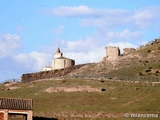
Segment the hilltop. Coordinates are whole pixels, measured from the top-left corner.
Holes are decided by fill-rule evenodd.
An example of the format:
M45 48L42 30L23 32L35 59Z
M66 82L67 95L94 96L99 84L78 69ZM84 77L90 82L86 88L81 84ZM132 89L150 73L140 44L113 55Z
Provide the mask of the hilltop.
M107 51L107 56L103 56L105 57L98 63L89 63L72 66L64 68L46 71L43 71L35 73L31 73L23 74L21 77L21 81L26 82L33 81L41 79L66 78L93 78L97 77L107 79L129 80L137 80L135 79L147 81L149 79L151 79L155 81L159 81L160 69L160 39L156 39L153 41L148 43L144 46L140 46L140 47L136 49L132 48L126 48L124 49L125 53L120 55L119 48L115 46L115 47L110 46L106 47Z
M119 56L116 60L110 61L112 60L103 60L98 63L95 63L84 66L79 69L72 72L72 74L80 74L85 76L86 74L95 75L100 75L106 78L110 78L121 79L121 80L125 79L124 77L128 78L139 77L143 79L143 80L147 78L148 76L154 78L158 77L160 74L160 39L156 39L153 41L148 43L144 46L141 46L134 51L130 53L123 55Z

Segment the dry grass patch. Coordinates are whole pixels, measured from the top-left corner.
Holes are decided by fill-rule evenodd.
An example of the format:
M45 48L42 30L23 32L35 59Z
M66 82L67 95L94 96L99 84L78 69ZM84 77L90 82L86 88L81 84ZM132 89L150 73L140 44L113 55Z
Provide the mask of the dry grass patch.
M50 87L45 90L45 92L49 93L56 92L63 92L61 91L66 92L80 92L84 91L89 92L101 92L101 88L95 88L88 86L80 86L76 87Z

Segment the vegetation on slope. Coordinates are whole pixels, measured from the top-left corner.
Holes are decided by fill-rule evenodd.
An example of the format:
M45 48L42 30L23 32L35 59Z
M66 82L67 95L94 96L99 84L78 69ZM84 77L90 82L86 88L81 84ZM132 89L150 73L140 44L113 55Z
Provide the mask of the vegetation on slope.
M140 80L147 80L147 79L149 75L150 79L157 80L159 80L160 72L160 39L155 39L155 40L147 44L146 45L136 49L137 50L133 52L119 57L116 61L112 61L106 60L105 62L101 62L99 63L86 66L82 67L80 72L78 69L77 71L73 71L74 74L79 73L85 76L87 75L85 74L103 75L104 76L107 78L114 78L122 80L126 79L133 80L132 78L139 77L142 79Z
M0 86L0 97L26 98L32 98L34 102L34 116L41 116L51 118L62 118L93 119L91 118L105 120L106 118L113 119L119 118L119 120L123 119L128 120L132 118L125 118L124 115L126 113L145 113L160 114L160 99L159 95L160 91L160 84L142 83L125 82L121 82L102 80L97 80L68 79L64 80L49 80L39 81L27 83L18 83L9 85L5 84Z

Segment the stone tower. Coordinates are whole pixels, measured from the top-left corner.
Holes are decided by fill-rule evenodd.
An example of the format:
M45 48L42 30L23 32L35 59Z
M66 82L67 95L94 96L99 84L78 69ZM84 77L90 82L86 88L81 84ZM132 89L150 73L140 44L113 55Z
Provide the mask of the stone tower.
M107 46L106 48L105 46L106 52L106 59L109 60L115 60L119 57L117 56L120 56L120 51L119 47L113 46Z

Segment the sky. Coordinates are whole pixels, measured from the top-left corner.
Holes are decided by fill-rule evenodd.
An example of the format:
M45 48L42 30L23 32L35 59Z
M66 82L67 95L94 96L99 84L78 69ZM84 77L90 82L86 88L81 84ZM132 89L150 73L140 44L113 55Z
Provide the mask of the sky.
M24 1L20 0L0 0L0 83L9 79L18 79L22 74L35 72L39 72L44 67L50 65L53 58L54 53L59 45L64 56L75 60L76 64L99 62L105 55L105 46L116 46L120 47L122 53L123 48L131 47L136 48L147 43L148 42L160 37L160 1L158 0L95 0L28 0Z

